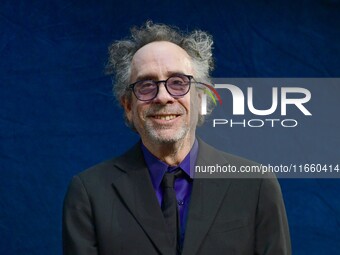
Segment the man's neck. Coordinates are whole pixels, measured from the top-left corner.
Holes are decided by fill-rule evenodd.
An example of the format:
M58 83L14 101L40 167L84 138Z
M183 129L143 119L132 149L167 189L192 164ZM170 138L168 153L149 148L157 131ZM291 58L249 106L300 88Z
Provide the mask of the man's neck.
M144 141L143 142L144 146L155 156L162 161L171 166L175 166L182 162L183 160L190 151L193 145L195 140L195 136L192 136L173 143L151 143Z

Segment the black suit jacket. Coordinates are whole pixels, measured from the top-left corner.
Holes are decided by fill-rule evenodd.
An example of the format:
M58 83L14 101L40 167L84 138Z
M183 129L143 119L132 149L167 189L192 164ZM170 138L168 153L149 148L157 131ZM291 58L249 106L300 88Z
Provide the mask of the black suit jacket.
M144 254L149 255L158 254L171 255L173 250L170 245L162 212L157 200L139 143L125 154L117 158L104 162L89 169L74 177L70 185L64 201L63 222L63 249L65 255L87 255ZM279 184L275 178L268 179L194 179L189 212L182 255L201 254L234 254L251 255L255 254L278 255L291 254L290 240L286 214ZM251 162L217 150L199 140L199 149L197 165L221 165L230 164L236 166L254 164Z

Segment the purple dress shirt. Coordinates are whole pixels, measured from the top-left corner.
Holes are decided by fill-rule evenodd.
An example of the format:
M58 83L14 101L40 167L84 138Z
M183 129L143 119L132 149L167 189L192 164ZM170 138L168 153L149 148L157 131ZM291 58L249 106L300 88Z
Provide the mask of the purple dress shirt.
M176 197L178 202L178 207L180 219L180 225L181 235L180 242L182 246L183 244L187 219L189 208L190 199L192 187L194 168L196 162L198 151L198 143L197 139L196 139L190 151L181 163L177 166L170 166L157 158L141 143L142 150L146 164L148 168L150 175L152 183L154 189L160 206L161 206L163 197L163 193L161 185L162 180L165 172L171 172L179 167L185 172L185 176L176 179L174 187L176 193Z

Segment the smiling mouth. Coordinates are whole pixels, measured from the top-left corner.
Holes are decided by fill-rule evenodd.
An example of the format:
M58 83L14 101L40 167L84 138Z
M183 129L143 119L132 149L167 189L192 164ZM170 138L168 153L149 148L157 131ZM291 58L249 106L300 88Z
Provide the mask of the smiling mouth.
M162 120L166 120L166 121L174 119L180 115L175 115L171 114L173 115L157 115L153 116L153 118Z

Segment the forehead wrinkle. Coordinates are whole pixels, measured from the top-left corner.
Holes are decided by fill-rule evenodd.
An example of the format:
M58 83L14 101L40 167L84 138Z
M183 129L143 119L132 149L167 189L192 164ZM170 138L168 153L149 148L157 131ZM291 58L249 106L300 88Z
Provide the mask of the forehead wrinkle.
M131 82L142 79L164 79L168 78L172 74L177 73L192 74L193 69L192 62L190 57L185 50L175 44L168 42L154 42L144 46L137 51L133 57L131 67L131 77L130 75Z
M148 67L139 71L136 76L134 80L143 80L147 79L156 80L160 79L160 74L165 75L162 78L166 79L172 75L174 74L178 74L193 75L191 65L189 64L190 65L186 65L186 69L190 69L191 71L190 72L186 72L182 69L178 69L178 67L170 67L167 65L151 65L151 67Z
M159 76L157 72L157 74L153 74L149 72L148 72L144 74L142 73L138 75L137 75L136 79L137 81L142 80L152 80L157 81L159 80ZM177 74L192 75L191 73L185 73L182 71L167 71L165 76L164 79L167 79L173 75Z

